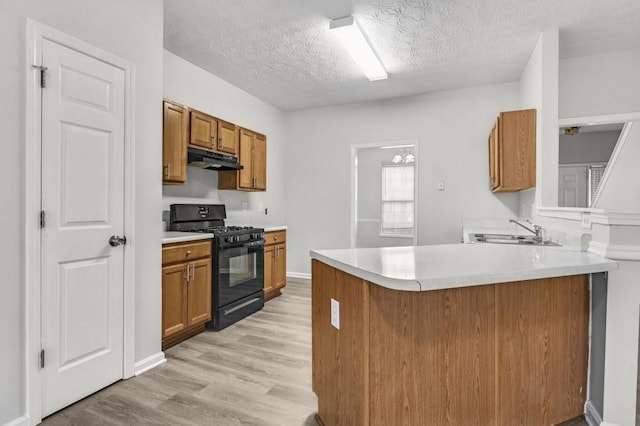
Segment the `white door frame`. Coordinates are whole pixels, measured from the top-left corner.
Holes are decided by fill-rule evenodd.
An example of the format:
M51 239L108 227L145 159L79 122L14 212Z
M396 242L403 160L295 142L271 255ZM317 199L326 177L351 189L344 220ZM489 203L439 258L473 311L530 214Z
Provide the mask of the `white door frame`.
M407 140L396 140L380 142L371 142L351 145L350 172L350 190L351 194L350 201L350 247L355 248L357 244L357 190L356 186L357 178L357 167L356 162L358 150L365 148L378 148L387 146L408 145L413 145L415 155L414 172L414 230L413 245L418 245L419 222L418 217L419 190L418 186L419 180L419 144L417 139L409 139Z
M124 354L122 379L134 376L134 324L135 314L134 225L134 178L135 174L134 147L134 87L135 65L101 49L31 19L27 18L26 31L26 61L25 65L26 83L25 200L25 263L24 267L25 283L25 372L26 380L25 395L27 423L33 426L41 421L42 409L42 377L39 365L39 354L41 347L41 234L39 222L41 206L41 161L42 157L41 140L41 114L42 102L39 71L31 66L41 64L43 39L49 40L109 64L123 70L125 77L125 120L124 141L125 145L124 174L124 232L129 243L124 247L124 307L123 311L124 333L123 350Z

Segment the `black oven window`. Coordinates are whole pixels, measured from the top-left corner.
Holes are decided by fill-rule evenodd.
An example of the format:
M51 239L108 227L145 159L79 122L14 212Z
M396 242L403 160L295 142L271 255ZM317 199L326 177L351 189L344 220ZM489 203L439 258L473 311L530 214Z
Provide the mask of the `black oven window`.
M256 278L257 274L256 259L256 253L248 253L243 249L244 253L240 254L240 255L229 258L229 286L232 287L246 282Z

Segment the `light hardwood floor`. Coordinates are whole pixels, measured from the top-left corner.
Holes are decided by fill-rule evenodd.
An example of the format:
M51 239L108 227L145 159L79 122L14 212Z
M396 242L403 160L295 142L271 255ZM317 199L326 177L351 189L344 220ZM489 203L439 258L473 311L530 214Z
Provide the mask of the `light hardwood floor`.
M282 295L266 303L263 310L219 332L207 331L175 346L166 351L167 362L143 375L119 382L45 419L43 424L47 426L64 425L274 425L282 426L317 425L313 418L317 408L317 400L311 389L311 334L310 281L289 279Z

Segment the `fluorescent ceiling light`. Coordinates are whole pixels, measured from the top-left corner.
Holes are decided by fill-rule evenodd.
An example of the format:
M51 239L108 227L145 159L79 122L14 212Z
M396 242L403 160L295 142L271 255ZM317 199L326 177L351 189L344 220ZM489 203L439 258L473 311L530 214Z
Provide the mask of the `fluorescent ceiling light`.
M375 54L372 48L365 38L353 16L346 17L330 21L330 30L337 36L351 56L361 69L370 81L387 79L388 75L382 64Z
M400 145L395 145L383 146L379 148L381 149L389 149L408 148L412 148L415 146L412 144L404 144Z

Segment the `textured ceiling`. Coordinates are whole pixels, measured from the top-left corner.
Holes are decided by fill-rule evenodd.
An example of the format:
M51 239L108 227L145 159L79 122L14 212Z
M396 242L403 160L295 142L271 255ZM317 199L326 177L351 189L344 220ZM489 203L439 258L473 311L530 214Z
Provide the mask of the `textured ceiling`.
M476 85L518 80L540 33L547 29L560 28L560 57L569 57L640 46L640 0L282 0L164 0L164 45L166 49L284 111L394 97ZM388 80L369 82L329 31L329 20L353 14L389 73Z

